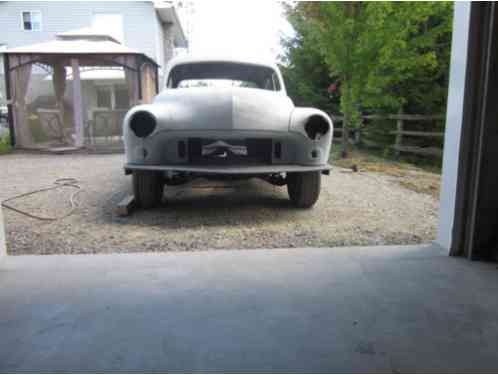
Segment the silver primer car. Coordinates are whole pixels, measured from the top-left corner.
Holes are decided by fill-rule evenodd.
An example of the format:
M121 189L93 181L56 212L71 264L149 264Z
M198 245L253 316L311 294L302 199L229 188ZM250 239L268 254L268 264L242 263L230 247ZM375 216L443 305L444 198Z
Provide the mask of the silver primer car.
M296 107L287 95L281 73L275 64L261 61L183 57L172 59L166 70L165 88L150 104L133 107L126 115L123 125L126 158L125 173L132 174L135 198L138 204L145 208L154 206L161 201L164 185L177 185L198 177L222 179L261 178L275 185L286 185L291 200L296 207L305 208L313 206L319 197L321 174L328 174L330 167L328 161L334 125L328 115L317 109Z

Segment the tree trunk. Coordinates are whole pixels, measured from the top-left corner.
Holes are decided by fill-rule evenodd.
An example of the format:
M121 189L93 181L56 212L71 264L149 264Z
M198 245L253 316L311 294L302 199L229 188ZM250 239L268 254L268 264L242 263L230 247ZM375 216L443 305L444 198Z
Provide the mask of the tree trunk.
M348 158L350 153L349 136L350 123L351 115L348 110L344 113L343 121L342 140L342 145L341 158Z
M352 83L351 85L353 69L351 55L351 49L354 42L354 30L349 30L349 48L347 50L347 70L344 75L343 84L343 89L341 96L341 108L344 115L343 121L342 142L342 147L341 158L348 158L350 154L349 130L352 124L353 102ZM345 2L345 17L351 19L354 23L356 12L356 3L349 1L351 2Z
M342 87L343 87L341 98L341 110L344 115L343 120L342 145L341 158L347 158L350 156L350 152L349 131L351 127L353 106L352 105L352 94L351 89L350 82L346 76Z
M395 156L397 159L400 155L399 147L401 147L403 142L403 135L402 133L404 129L403 119L398 119L397 122L397 132L395 142ZM403 107L399 107L398 115L402 115L403 113Z

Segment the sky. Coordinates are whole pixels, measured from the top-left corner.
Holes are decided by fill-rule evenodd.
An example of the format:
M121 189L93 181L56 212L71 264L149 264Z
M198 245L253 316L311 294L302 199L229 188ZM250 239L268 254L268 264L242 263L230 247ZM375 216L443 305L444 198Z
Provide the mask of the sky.
M241 1L231 0L193 0L191 13L179 11L184 27L188 33L190 45L189 52L196 55L232 55L236 56L269 59L275 59L281 51L280 42L280 35L292 35L293 30L283 15L283 9L280 2L269 0L245 0Z

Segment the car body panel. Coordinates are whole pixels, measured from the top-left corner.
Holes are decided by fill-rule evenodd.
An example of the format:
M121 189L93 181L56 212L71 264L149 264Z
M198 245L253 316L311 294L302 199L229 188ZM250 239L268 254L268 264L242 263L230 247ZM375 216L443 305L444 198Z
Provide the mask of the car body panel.
M123 124L123 130L126 158L125 170L142 169L164 171L202 172L223 173L223 167L227 174L238 173L242 174L257 170L274 173L331 169L328 162L333 132L333 123L326 113L314 108L296 108L286 93L280 70L273 64L266 64L274 69L281 82L278 91L244 87L212 87L166 88L156 96L152 104L134 106L126 115ZM145 138L137 137L128 125L135 114L145 110L155 118L156 126L153 132ZM305 129L307 123L312 116L318 116L328 124L329 130L322 136L312 140ZM210 145L223 150L202 165L195 165L192 154L194 147L203 147L200 153L209 157L210 152L203 148ZM179 64L196 63L200 61L220 61L178 58L169 65L167 72ZM252 159L245 162L243 158L234 155L237 148L244 151L244 147L251 148ZM187 150L183 156L179 150L181 145ZM225 150L232 158L226 158ZM211 159L216 166L209 165ZM258 157L258 153L266 155ZM246 60L239 63L247 64Z

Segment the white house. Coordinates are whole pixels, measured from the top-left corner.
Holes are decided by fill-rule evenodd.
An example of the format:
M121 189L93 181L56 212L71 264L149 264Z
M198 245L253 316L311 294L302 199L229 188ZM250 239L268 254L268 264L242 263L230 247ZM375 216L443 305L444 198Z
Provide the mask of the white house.
M125 1L12 1L0 1L0 49L24 46L54 40L57 34L79 29L92 28L107 32L120 41L123 45L143 53L156 61L162 68L167 62L175 53L175 48L187 48L187 41L176 11L172 3L168 1L145 1L141 0Z
M161 88L163 77L163 68L179 49L187 47L187 41L173 3L164 1L89 1L85 2L65 1L0 1L0 24L2 28L0 35L0 51L16 52L43 53L46 48L51 52L62 53L58 46L70 46L69 50L93 50L107 43L111 51L123 51L142 54L157 65L157 83ZM119 135L119 119L131 105L136 104L130 94L130 88L125 78L125 68L118 66L111 66L103 60L101 64L93 60L85 66L80 66L82 116L87 136ZM23 103L26 107L27 117L25 123L36 144L52 144L52 129L58 121L58 127L73 128L71 123L74 102L72 85L73 71L69 64L65 64L67 86L62 101L66 103L64 114L58 113L53 82L53 63L45 58L31 63L31 76ZM0 87L0 102L6 99L5 87ZM5 85L5 77L0 77L1 85ZM4 68L3 62L0 69Z

